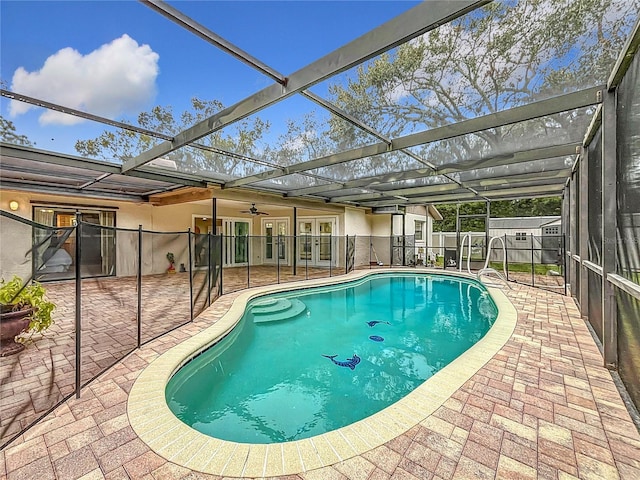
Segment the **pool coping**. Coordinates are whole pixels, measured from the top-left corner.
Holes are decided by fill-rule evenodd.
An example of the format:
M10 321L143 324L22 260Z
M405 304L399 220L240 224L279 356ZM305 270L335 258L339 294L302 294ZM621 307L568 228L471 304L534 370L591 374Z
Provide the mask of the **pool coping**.
M165 400L165 387L169 380L180 367L231 332L244 313L246 303L254 297L265 294L347 282L382 273L412 273L454 276L476 279L474 275L457 272L443 272L439 270L394 268L352 272L342 276L254 288L241 292L224 315L216 323L167 351L143 370L131 389L128 400L127 413L131 426L140 439L159 455L172 463L203 473L231 477L266 477L298 474L338 463L371 450L403 434L426 419L498 352L512 335L517 319L516 308L499 288L486 286L498 309L498 317L491 328L480 341L400 400L371 416L349 425L317 436L285 443L263 444L250 444L225 441L202 434L179 420L170 410Z

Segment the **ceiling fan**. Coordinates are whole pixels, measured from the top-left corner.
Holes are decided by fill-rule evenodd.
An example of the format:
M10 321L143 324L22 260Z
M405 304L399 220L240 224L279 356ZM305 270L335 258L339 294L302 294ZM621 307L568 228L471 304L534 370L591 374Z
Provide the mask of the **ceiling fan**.
M252 203L251 208L248 210L244 210L240 212L243 213L248 213L252 215L269 215L268 213L260 211L256 208L255 203Z

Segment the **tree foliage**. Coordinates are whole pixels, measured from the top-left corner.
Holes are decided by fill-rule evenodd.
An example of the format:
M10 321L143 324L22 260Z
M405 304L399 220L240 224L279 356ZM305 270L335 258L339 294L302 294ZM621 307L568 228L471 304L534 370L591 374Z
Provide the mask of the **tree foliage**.
M14 123L0 115L0 141L11 144L16 145L29 146L33 146L32 142L28 138L26 135L22 135L17 133Z
M357 68L346 83L331 85L330 90L333 102L365 123L393 138L462 121L604 82L637 15L638 0L560 0L556 1L529 0L517 2L495 2L398 47ZM578 111L482 131L474 134L425 145L419 151L424 158L436 164L475 159L538 146L542 140L545 146L573 141L583 135L586 109ZM355 126L341 124L332 126L333 136L357 137L363 135ZM391 172L397 166L389 165Z
M562 201L561 197L540 198L491 202L490 209L491 218L546 216L561 215ZM434 232L456 232L457 204L443 204L436 207L443 217L443 220L434 222ZM464 218L461 227L461 231L485 231L485 218ZM460 204L460 214L486 214L486 205L483 201Z
M328 88L330 100L342 109L390 138L447 125L599 84L604 82L637 15L640 0L508 0L489 4L381 55L332 80ZM287 121L286 132L273 142L269 134L270 125L255 115L205 137L199 142L261 160L271 166L284 166L376 142L374 137L337 116L323 117L310 113L300 119ZM582 140L590 110L579 110L496 128L428 144L412 150L435 165L450 164L508 154L518 150ZM166 156L174 160L181 170L225 179L254 174L265 167L237 158L187 146ZM121 160L133 157L159 143L158 139L120 129L105 132L97 138L77 141L76 148L79 153L92 157ZM312 173L339 181L425 167L401 152L390 153L322 168ZM170 106L158 106L138 117L140 127L173 135L221 110L224 105L214 100L192 99L192 109L176 118ZM298 175L274 180L290 188L306 186L315 181ZM500 167L486 168L483 174L488 177ZM408 184L397 182L398 189Z
M78 140L75 145L76 151L85 156L110 160L125 160L136 156L142 152L162 142L162 139L121 128L112 131L107 130L94 139ZM256 172L255 165L245 161L240 157L222 155L213 151L194 147L188 147L169 154L163 158L175 161L181 171L226 178L232 175L248 175ZM185 111L177 119L171 106L156 106L150 111L138 114L138 126L144 129L171 136L211 116L225 107L218 100L203 100L193 97L191 101L192 110ZM230 131L212 133L200 139L198 143L211 147L217 147L239 155L252 156L260 146L260 142L271 126L258 117L237 122Z

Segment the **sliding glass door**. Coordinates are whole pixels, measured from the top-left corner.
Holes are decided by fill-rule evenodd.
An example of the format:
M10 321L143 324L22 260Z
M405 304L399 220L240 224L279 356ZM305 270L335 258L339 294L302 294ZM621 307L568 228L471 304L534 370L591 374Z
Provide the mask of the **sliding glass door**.
M35 222L51 228L43 228L33 227L33 268L36 279L40 281L57 280L75 277L76 253L76 240L75 231L65 227L74 227L77 223L77 214L81 214L82 221L93 225L86 226L83 230L82 242L82 258L81 273L83 277L90 277L115 275L116 255L116 241L115 228L100 228L92 226L109 227L115 227L115 211L77 209L43 206L33 207L33 218Z

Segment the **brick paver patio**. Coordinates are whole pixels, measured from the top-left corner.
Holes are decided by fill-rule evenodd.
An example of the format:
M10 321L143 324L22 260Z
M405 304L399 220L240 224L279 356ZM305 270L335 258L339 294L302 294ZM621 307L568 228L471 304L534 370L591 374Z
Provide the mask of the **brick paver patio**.
M516 330L503 349L432 415L401 436L374 450L327 467L286 478L293 479L447 479L451 478L640 479L640 436L622 402L608 371L602 367L602 358L572 300L567 297L516 284L507 294L519 312ZM166 461L155 453L135 435L129 424L126 410L127 394L141 370L166 350L203 329L222 316L237 294L227 294L217 300L209 310L194 322L181 327L135 351L83 390L80 399L71 398L0 453L0 476L10 479L176 479L219 478L190 471ZM110 315L109 308L127 303L113 289L112 304L104 305L100 315ZM23 371L24 379L28 378L44 373L36 366ZM98 342L92 346L96 365L102 359ZM51 359L66 355L63 349L51 353ZM36 353L32 345L26 352Z
M45 283L48 297L57 305L54 315L55 323L44 337L38 336L30 347L17 355L0 358L0 446L72 392L75 386L75 281ZM81 368L83 385L132 351L137 345L137 277L105 277L82 280L82 302ZM144 343L190 320L189 277L186 273L171 275L147 275L142 278L141 342ZM249 270L245 267L224 269L224 292L231 292L246 288L249 273L252 287L330 276L327 269L300 267L294 277L291 267L281 267L279 276L274 267L253 266ZM196 314L206 306L206 273L197 270L193 277Z

